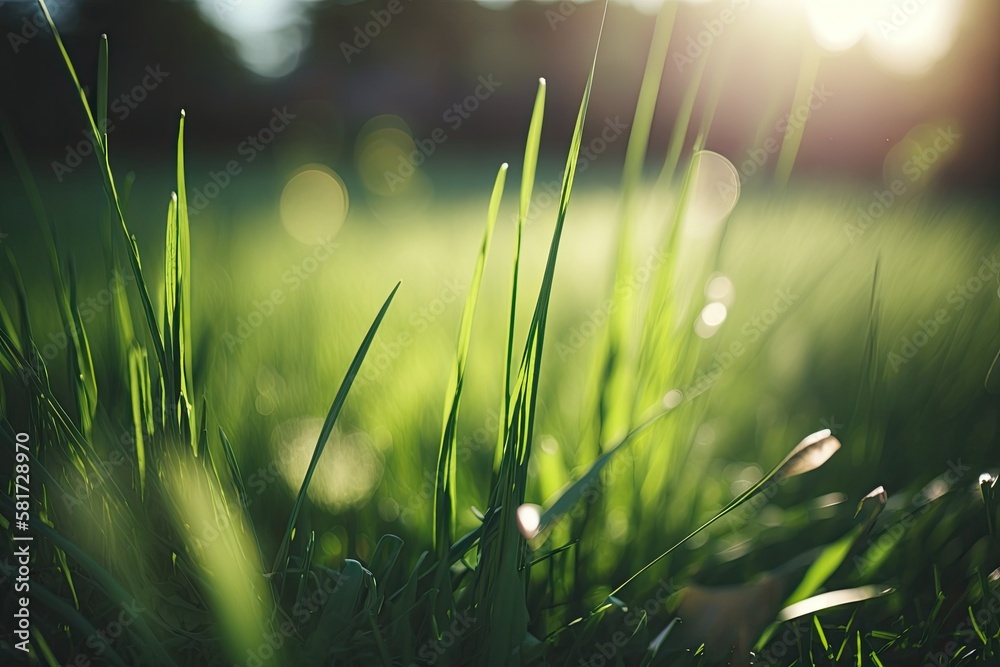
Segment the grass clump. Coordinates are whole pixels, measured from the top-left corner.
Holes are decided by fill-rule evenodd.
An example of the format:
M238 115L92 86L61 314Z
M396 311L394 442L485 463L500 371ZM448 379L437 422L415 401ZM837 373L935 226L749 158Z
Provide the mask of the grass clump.
M179 117L175 192L168 197L160 290L146 273L127 216L131 179L120 188L112 170L106 134L108 44L102 36L95 99L89 99L47 10L40 2L93 134L107 204L102 244L105 271L131 279L116 281L100 340L81 314L76 266L59 242L11 127L2 127L42 236L60 327L67 332L65 374L56 374L31 323L38 318L14 254L6 248L8 286L0 303L0 354L5 372L3 441L14 453L19 432L33 434L31 524L35 533L29 661L56 666L81 656L114 664L599 665L749 664L752 653L772 664L906 664L941 654L952 666L996 659L1000 626L992 605L998 594L995 471L980 477L997 433L997 408L979 382L959 384L938 434L949 432L963 457L929 479L901 456L919 434L902 421L917 402L935 398L888 374L878 348L906 326L907 308L883 282L894 261L853 260L869 269L850 286L868 296L854 369L816 354L816 376L849 378L849 398L825 397L854 415L845 433L815 410L823 394L792 396L808 379L768 391L760 353L785 327L757 324L750 314L734 339L697 332L706 323L704 285L725 286L721 269L753 275L737 252L749 246L734 221L740 180L728 160L705 149L718 97L716 84L699 120L692 112L704 80L704 60L687 91L658 180L673 195L651 238L641 215L647 147L676 5L665 4L656 26L629 141L618 209L608 326L593 343L591 377L578 395L586 413L557 438L565 448L539 445L558 431L559 374L571 372L554 361L546 340L567 335L557 304L557 276L597 58L591 64L562 173L558 206L537 285L528 282L528 218L542 138L546 83L540 80L524 152L510 272L499 295L487 271L506 183L507 163L496 174L443 395L443 416L433 423L432 487L422 516L368 539L372 532L397 518L366 519L364 508L341 511L346 545L332 549L330 521L310 493L323 457L345 437L345 415L356 422L381 408L374 399L352 405L352 388L389 323L400 285L378 295L368 327L337 371L343 379L317 393L331 402L291 493L262 484L240 394L203 368L197 294L185 181L184 114ZM472 343L502 356L494 450L468 459L461 407L482 405L483 383L473 384ZM991 305L979 299L937 349L942 367L992 382L995 372L956 357L959 350L987 351L997 341L979 327ZM819 320L830 286L812 271L785 305L796 322ZM718 457L741 455L717 442L753 443L755 463L771 469L719 470ZM658 262L639 287L631 279L644 260L639 249L654 248ZM799 136L780 153L778 181L788 180ZM734 195L706 213L704 195L722 185ZM12 480L0 503L8 528L17 508ZM775 251L787 230L756 228ZM872 476L913 497L901 506ZM491 334L477 338L475 314L490 317ZM421 442L421 413L404 417ZM7 657L25 659L13 641L0 644ZM684 240L691 225L705 227L699 243ZM459 467L459 460L483 463L485 472ZM409 484L427 471L399 470ZM746 204L773 211L773 202L752 199ZM788 219L798 215L793 200L782 205ZM837 229L837 211L819 230ZM261 493L274 511L261 512Z

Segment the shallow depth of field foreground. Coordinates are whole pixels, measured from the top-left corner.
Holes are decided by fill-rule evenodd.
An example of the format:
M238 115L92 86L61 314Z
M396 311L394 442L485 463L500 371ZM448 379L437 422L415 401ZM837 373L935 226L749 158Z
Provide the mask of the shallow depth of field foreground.
M241 0L41 1L0 3L0 377L1 662L45 666L133 665L346 666L992 665L1000 654L1000 125L1000 8L988 0L616 2Z

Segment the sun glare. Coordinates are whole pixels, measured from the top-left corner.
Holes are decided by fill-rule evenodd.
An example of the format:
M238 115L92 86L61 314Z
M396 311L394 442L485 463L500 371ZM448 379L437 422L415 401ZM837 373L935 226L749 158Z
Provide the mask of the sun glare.
M956 41L959 24L965 4L962 0L771 0L766 5L784 12L802 11L812 36L821 47L832 52L844 51L861 44L886 68L903 75L918 76L927 72L947 54Z

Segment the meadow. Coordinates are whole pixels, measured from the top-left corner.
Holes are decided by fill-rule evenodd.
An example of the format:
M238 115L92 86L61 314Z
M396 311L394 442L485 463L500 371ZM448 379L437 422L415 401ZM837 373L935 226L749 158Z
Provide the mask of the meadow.
M113 143L99 131L89 175L55 193L39 187L12 128L2 128L16 177L3 184L4 217L19 225L4 241L0 338L4 457L4 656L27 664L676 665L756 664L991 665L1000 650L1000 551L997 543L1000 350L1000 232L996 199L910 191L883 205L884 187L744 178L724 157L702 150L712 113L677 120L695 144L654 169L644 164L651 108L641 92L624 166L603 163L576 176L580 148L600 133L602 119L587 118L588 82L565 164L539 153L547 91L542 81L524 146L511 147L502 168L438 163L434 199L386 212L345 200L321 166L303 170L315 184L296 200L264 175L235 177L226 201L189 209L193 189L180 117L175 169L125 175L114 170ZM106 41L97 71L75 62L81 114L98 128L108 115ZM649 58L654 64L670 32L665 10ZM315 213L316 202L344 206L343 217ZM647 67L642 90L659 86L655 67ZM17 534L34 535L26 562Z

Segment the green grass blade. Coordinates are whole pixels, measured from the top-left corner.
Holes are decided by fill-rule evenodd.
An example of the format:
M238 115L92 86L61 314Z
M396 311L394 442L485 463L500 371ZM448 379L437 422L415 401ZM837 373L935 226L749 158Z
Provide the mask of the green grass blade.
M97 126L99 130L97 137L104 149L106 155L108 151L107 137L108 79L109 45L107 35L102 33L99 43L97 98Z
M663 72L677 11L677 3L665 3L658 14L641 84L626 151L622 181L619 220L618 256L613 286L622 284L633 272L633 249L635 229L638 223L638 208L637 191L641 181L656 104L661 86ZM623 355L634 315L635 295L612 289L614 303L609 319L607 340L599 368L601 373L596 389L597 415L596 442L598 454L606 432L607 414L625 369Z
M523 165L520 194L518 224L522 226L526 219L531 200L536 172L544 113L544 107L546 88L546 80L540 77L527 137Z
M192 276L190 228L186 188L184 146L186 112L182 109L180 114L177 149L177 305L179 321L178 330L179 334L175 351L178 356L178 365L180 369L179 390L186 400L181 409L186 410L190 423L197 423L192 399L194 395L193 378L193 342L191 332L191 298ZM192 447L196 443L192 438Z
M96 373L84 322L79 307L75 269L71 266L69 273L69 292L68 297L71 313L71 334L68 338L70 347L69 354L73 365L78 411L82 433L89 439L92 431L93 422L97 409L98 393L96 379Z
M610 596L616 595L627 585L690 539L738 507L757 494L784 479L810 471L824 464L840 447L840 442L830 434L829 430L823 430L806 437L779 463L768 473L739 496L731 501L721 510L681 540L648 563L611 591Z
M999 349L987 373L984 383L984 387L990 394L1000 394L1000 351Z
M582 142L583 129L596 67L598 48L595 52L573 132L562 181L558 213L543 276L529 329L515 390L516 399L506 424L506 441L502 451L499 472L493 486L486 522L499 518L482 536L480 566L477 570L476 607L488 611L490 617L485 623L485 635L480 644L481 659L490 665L508 665L513 658L513 653L527 637L529 614L526 604L526 560L525 545L517 531L516 510L523 502L525 493L546 321L560 242Z
M694 107L709 57L706 53L698 62L680 105L669 143L668 153L657 182L657 189L661 186L668 187L672 182L678 166L685 141L690 125Z
M607 7L605 3L605 10L597 40L598 46L595 50L574 128L562 181L557 218L530 328L519 380L525 382L525 387L530 386L526 427L527 440L523 442L522 465L527 465L526 457L533 430L533 418L544 339L544 334L559 248L576 172L586 116L590 98Z
M220 427L218 431L224 454L233 484L236 489L241 507L245 510L248 506L249 499L243 479L234 450L228 438L222 428Z
M540 145L541 130L543 125L546 83L544 78L540 78L530 122L523 163L519 212L515 230L510 310L504 371L504 390L501 399L503 420L498 430L497 463L502 455L507 426L510 418L511 382L518 288L522 238L534 182Z
M306 585L309 579L310 570L313 562L315 543L315 531L310 531L309 537L302 562L301 572L299 578L299 583L295 598L297 605L301 604L301 601L305 592Z
M797 110L808 106L819 67L821 56L820 48L811 42L807 42L800 66L799 78L792 104L793 113ZM795 161L798 153L805 130L805 122L785 133L779 153L775 169L775 180L779 186L785 186L788 182Z
M542 514L535 534L543 533L577 504L587 493L590 489L598 487L601 483L600 474L606 466L618 453L622 451L642 433L662 418L676 411L683 403L672 408L664 409L657 412L634 428L614 444L606 449L590 466L584 474L567 486Z
M504 163L498 171L489 204L487 219L468 294L464 305L454 367L446 397L441 440L436 472L434 508L434 545L439 557L444 555L451 544L455 515L456 489L455 449L457 445L457 422L474 316L483 274L491 243L502 197L508 165Z
M30 520L34 531L62 550L82 567L86 569L107 596L126 611L137 597L132 595L102 566L88 554L38 517L32 513ZM143 649L147 652L146 659L147 664L164 664L176 667L165 648L151 631L145 619L141 616L134 616L133 624L142 640ZM0 493L0 506L12 517L14 513L14 500L5 493Z
M162 374L167 372L167 362L148 288L143 276L136 242L128 229L112 172L109 165L107 153L103 145L98 142L95 148L100 165L106 193L125 238L128 251L129 262L136 280L136 284L143 307L148 330L153 342L156 355ZM92 134L97 138L100 134L96 122L85 92L80 82L64 44L44 0L37 0L52 34L82 105Z
M166 218L164 252L164 304L162 320L162 334L165 358L168 363L164 377L164 383L167 394L164 398L164 421L166 424L166 411L175 405L179 391L179 357L175 332L179 324L177 320L178 298L178 237L177 214L177 198L175 193L171 193Z
M851 589L834 591L820 594L788 606L781 611L778 618L782 621L790 620L838 606L849 604L853 604L888 594L893 590L882 586L869 585Z
M33 581L31 588L32 599L36 599L51 610L71 627L85 637L94 638L106 636L105 634L97 630L86 617L66 602L58 595L49 590L39 582ZM105 649L107 663L123 667L127 667L127 665L115 649L111 642L105 642L99 645ZM8 575L14 575L13 571Z
M131 402L137 466L139 478L140 497L145 497L146 468L146 456L144 432L145 421L144 410L146 406L144 397L148 392L148 373L144 350L138 346L133 346L129 352L129 384L131 395Z
M852 547L863 530L863 526L859 526L846 534L836 541L822 549L804 575L797 588L790 594L785 603L786 608L806 599L816 593L819 589L840 566L848 555Z
M272 572L284 574L286 567L285 561L293 532L299 513L305 501L309 485L315 472L320 457L358 372L386 312L399 287L398 282L381 307L362 342L340 386L328 413L294 504L272 568Z
M96 381L88 344L84 336L75 297L75 284L67 284L73 280L64 275L53 229L47 216L36 184L19 143L6 119L0 113L0 128L20 179L24 187L41 232L44 247L54 281L55 295L60 321L67 338L71 362L77 366L74 372L75 382L82 394L78 396L79 414L84 433L89 435L90 421L96 408Z

